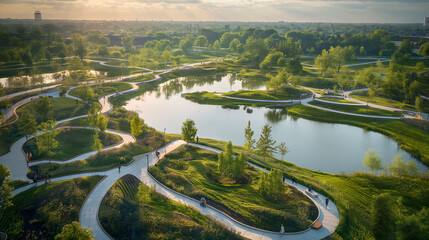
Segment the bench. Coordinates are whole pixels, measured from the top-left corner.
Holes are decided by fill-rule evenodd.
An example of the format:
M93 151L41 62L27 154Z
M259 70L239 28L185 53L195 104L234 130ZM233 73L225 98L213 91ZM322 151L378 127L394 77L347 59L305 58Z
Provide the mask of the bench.
M323 225L320 221L316 221L311 227L311 228L316 230L320 229Z
M313 198L317 198L318 196L318 194L314 192L311 192L307 190L304 192L311 197Z

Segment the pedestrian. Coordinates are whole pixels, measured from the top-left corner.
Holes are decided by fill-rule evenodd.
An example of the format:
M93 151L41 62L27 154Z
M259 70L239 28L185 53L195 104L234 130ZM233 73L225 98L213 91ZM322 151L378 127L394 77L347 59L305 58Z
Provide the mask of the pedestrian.
M329 201L328 197L327 196L325 200L326 208L327 208Z
M120 173L121 165L119 165L118 168L119 173Z
M196 139L196 143L200 142L199 141L199 137L197 135Z
M51 176L48 172L47 177L49 182L51 182Z
M281 228L280 233L283 234L284 234L285 230L284 232L284 226L285 225L281 224Z

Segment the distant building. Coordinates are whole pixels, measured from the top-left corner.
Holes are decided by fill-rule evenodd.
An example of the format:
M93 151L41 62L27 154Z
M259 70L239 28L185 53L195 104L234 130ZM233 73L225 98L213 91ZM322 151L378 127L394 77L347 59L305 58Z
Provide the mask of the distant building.
M41 21L42 19L41 12L37 10L36 10L34 14L35 21Z
M429 26L429 17L425 17L424 19L423 26Z

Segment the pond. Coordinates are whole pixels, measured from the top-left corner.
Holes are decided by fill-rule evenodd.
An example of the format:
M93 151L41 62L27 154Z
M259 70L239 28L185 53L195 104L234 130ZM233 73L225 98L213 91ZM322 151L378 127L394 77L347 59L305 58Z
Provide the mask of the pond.
M18 85L27 86L32 85L31 83L32 77L29 75L23 75L25 76L13 77L9 77L0 78L0 84L1 84L5 87L15 87L11 83L11 81L17 83L18 81ZM43 84L55 83L56 82L60 80L64 79L64 77L70 75L70 71L68 70L64 70L66 71L61 71L53 73L48 73L40 74L43 78ZM103 74L102 73L98 71L91 70L86 72L90 76L100 76Z
M137 112L146 123L160 131L171 133L180 133L182 123L188 118L193 119L198 129L197 135L201 138L209 138L227 141L231 141L235 145L244 145L244 130L249 120L255 133L254 137L258 139L263 125L267 123L272 127L272 134L277 143L285 142L290 151L284 156L284 160L291 162L299 166L315 170L332 173L348 172L365 169L362 162L365 152L372 148L380 155L384 163L390 163L396 153L402 153L405 160L417 161L420 170L428 170L425 166L398 147L397 143L384 135L352 126L340 124L323 123L289 116L280 110L251 107L254 113L247 113L242 107L238 110L224 109L220 106L198 104L185 99L182 94L196 91L223 92L234 91L242 89L266 89L263 82L247 79L241 80L232 74L198 77L186 77L170 80L160 85L157 91L148 92L131 100L126 104L125 108ZM280 160L282 156L276 155Z

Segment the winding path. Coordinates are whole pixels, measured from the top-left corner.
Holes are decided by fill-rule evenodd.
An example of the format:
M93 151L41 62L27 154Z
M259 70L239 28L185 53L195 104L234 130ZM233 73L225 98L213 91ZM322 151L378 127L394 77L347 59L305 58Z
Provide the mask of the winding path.
M180 202L192 207L224 224L230 229L249 239L300 239L304 240L309 239L321 239L328 236L334 232L339 222L339 213L334 203L332 203L326 208L324 205L324 196L319 194L319 198L309 198L314 202L318 209L320 214L318 219L323 225L322 229L316 230L310 228L302 232L281 234L277 232L268 231L248 226L233 219L221 211L211 207L201 207L198 201L170 189L161 184L149 174L147 170L148 166L154 165L159 160L154 156L154 152L140 155L135 157L134 160L130 165L122 167L120 173L117 168L104 173L108 176L100 182L93 190L83 205L79 220L83 227L92 228L97 239L111 239L99 225L98 214L100 205L105 195L115 182L120 178L128 174L134 175L142 182L149 186L156 186L156 191L165 196L175 201ZM176 140L158 150L161 152L161 158L178 147L187 143L181 140ZM306 187L298 184L293 185L287 179L286 183L296 188L305 194ZM206 149L211 151L220 152L220 150L213 148L197 144L190 144L190 145ZM261 170L268 171L262 168L256 167Z
M149 186L155 185L158 192L173 200L186 204L200 210L203 214L211 216L224 224L230 229L249 239L320 239L330 235L335 231L339 221L339 217L338 210L332 202L328 208L323 207L323 196L319 194L320 198L312 199L318 208L320 214L318 220L323 223L323 227L318 230L308 229L304 232L281 234L274 232L266 231L248 226L236 221L217 209L210 207L203 208L199 205L199 201L195 200L174 191L162 185L148 173L147 168L158 161L153 152L142 154L134 157L132 162L127 166L122 166L120 173L117 168L105 171L88 173L75 174L51 179L52 182L56 182L86 176L106 176L92 191L87 198L80 212L79 220L82 226L92 228L97 239L111 239L100 226L98 220L98 213L101 202L106 193L119 178L127 174L132 174ZM11 179L29 180L26 176L28 169L22 147L26 141L25 137L20 139L12 145L11 152L0 157L0 162L8 167L11 171ZM113 108L108 100L112 96L138 90L138 84L144 83L143 81L138 83L131 83L132 89L102 97L98 100L102 106L100 113L107 113ZM187 143L181 140L176 140L159 149L161 153L161 158L178 147ZM109 130L107 131L120 136L124 140L121 144L103 149L103 151L118 147L136 140L131 135ZM86 153L66 161L60 161L63 163L85 159L95 153L93 152ZM20 188L13 191L12 194L15 195L38 185L33 183ZM187 68L212 62L212 61L184 65L178 68ZM157 74L155 78L146 82L156 81L160 79L160 75L169 72L174 69L166 69L163 73ZM120 81L141 75L137 74L115 79L110 81ZM220 150L196 144L192 145L214 151L219 153ZM59 121L58 123L64 122L87 116L83 115ZM306 187L299 185L294 185L297 189L304 192ZM45 160L36 162L30 164L30 166L50 161ZM76 98L71 96L67 94L69 97Z

